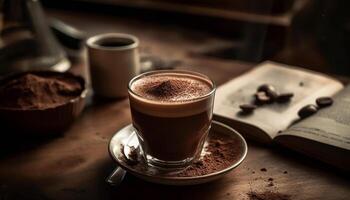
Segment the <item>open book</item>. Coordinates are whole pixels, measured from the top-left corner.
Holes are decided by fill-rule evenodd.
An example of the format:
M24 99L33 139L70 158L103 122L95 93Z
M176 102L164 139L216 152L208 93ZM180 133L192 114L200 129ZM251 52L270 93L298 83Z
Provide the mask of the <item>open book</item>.
M214 119L227 124L242 133L245 137L265 143L276 142L292 149L337 166L346 170L350 170L350 86L344 87L340 82L322 74L273 62L264 62L249 72L235 79L229 81L218 88L216 94L214 108ZM252 102L254 98L254 94L259 86L266 83L273 85L279 92L291 92L295 94L289 103L280 104L276 103L259 106L252 114L246 115L242 115L240 111L239 105ZM300 109L308 104L315 104L316 98L326 96L333 96L334 100L333 105L321 109L313 115L301 121L297 113Z

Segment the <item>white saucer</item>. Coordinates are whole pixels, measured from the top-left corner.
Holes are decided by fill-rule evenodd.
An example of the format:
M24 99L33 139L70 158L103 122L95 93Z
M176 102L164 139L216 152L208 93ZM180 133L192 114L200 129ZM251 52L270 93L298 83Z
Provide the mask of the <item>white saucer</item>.
M226 138L236 142L235 143L236 147L240 147L236 151L237 157L229 166L223 169L206 174L198 176L170 176L160 172L156 168L147 165L144 161L137 164L142 166L140 167L136 167L126 160L122 150L124 145L126 145L130 140L130 135L135 135L131 137L136 137L135 130L131 124L118 131L112 138L109 144L109 152L111 156L118 164L118 165L131 174L144 180L147 181L160 184L173 185L192 185L204 183L212 181L217 179L223 176L239 165L243 161L246 156L247 152L247 146L246 142L242 136L238 132L231 128L219 122L213 121L209 135L218 134L224 134ZM204 151L203 151L202 154L209 153ZM137 157L142 158L142 155Z

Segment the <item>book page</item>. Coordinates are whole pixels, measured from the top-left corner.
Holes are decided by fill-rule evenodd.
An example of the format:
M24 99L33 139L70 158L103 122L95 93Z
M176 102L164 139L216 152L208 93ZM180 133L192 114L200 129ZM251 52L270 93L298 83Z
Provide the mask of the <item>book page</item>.
M318 113L292 126L284 132L278 135L289 135L298 136L330 145L345 149L350 150L350 85L349 85L335 97L333 105L329 107L321 109Z
M321 96L332 96L343 88L341 83L326 76L321 74L273 62L265 62L249 72L224 84L217 89L214 106L214 115L234 120L254 126L259 128L268 134L271 138L275 137L278 131L285 130L294 121L298 119L297 113L299 109L307 104L315 102L315 99ZM250 103L254 101L254 94L259 86L263 84L272 84L280 93L291 92L295 95L289 103L281 104L276 103L263 105L259 107L251 115L241 115L239 105L246 103Z

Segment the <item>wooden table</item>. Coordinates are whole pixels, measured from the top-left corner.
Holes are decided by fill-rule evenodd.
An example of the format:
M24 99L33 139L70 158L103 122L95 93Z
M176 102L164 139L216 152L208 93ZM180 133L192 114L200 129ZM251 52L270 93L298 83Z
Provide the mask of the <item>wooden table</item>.
M121 186L115 189L104 182L105 177L112 171L115 165L108 154L107 147L108 142L115 132L131 122L128 99L99 103L87 107L81 116L63 136L47 139L43 141L22 140L18 143L13 143L13 148L1 149L0 166L0 199L144 199L248 199L247 193L251 191L264 191L271 190L291 195L293 199L350 199L350 183L349 178L337 170L317 161L278 147L267 147L248 141L249 149L247 158L239 167L223 178L217 181L202 185L181 187L167 186L147 183L128 174ZM195 70L208 75L220 84L251 69L252 64L235 61L214 59L201 56L196 53L204 49L224 45L229 41L207 34L167 24L161 24L133 19L126 20L121 17L106 16L90 13L50 10L49 14L59 18L91 34L103 32L125 32L133 34L141 39L141 52L154 54L166 59L177 59L183 61L179 68ZM274 178L274 187L268 187L268 178ZM72 70L79 73L84 64ZM260 170L266 168L266 172Z

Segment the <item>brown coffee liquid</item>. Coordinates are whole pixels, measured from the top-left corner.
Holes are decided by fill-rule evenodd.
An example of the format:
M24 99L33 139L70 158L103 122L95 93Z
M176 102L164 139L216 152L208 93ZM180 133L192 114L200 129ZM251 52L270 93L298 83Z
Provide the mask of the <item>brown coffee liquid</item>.
M130 96L130 104L134 127L138 130L138 135L145 151L149 153L152 157L165 161L178 161L192 158L204 141L211 122L212 114L212 105L210 105L213 97L204 98L202 101L197 99L210 93L213 87L208 81L195 76L184 76L177 74L162 74L158 75L145 77L133 83L131 87L133 91L142 98Z
M105 47L121 47L130 45L134 43L135 42L129 39L118 38L120 39L113 38L115 39L105 39L98 42L99 45Z
M185 159L190 158L195 154L198 147L206 136L204 132L209 129L211 116L208 110L201 113L184 117L177 117L173 118L169 117L159 117L145 114L131 108L134 126L141 134L141 136L144 140L139 141L145 141L142 146L148 150L149 154L154 157L161 160L170 161L184 160Z
M126 42L110 41L108 42L101 42L100 46L109 47L121 47L126 46L131 44L133 43L128 42L130 43Z

